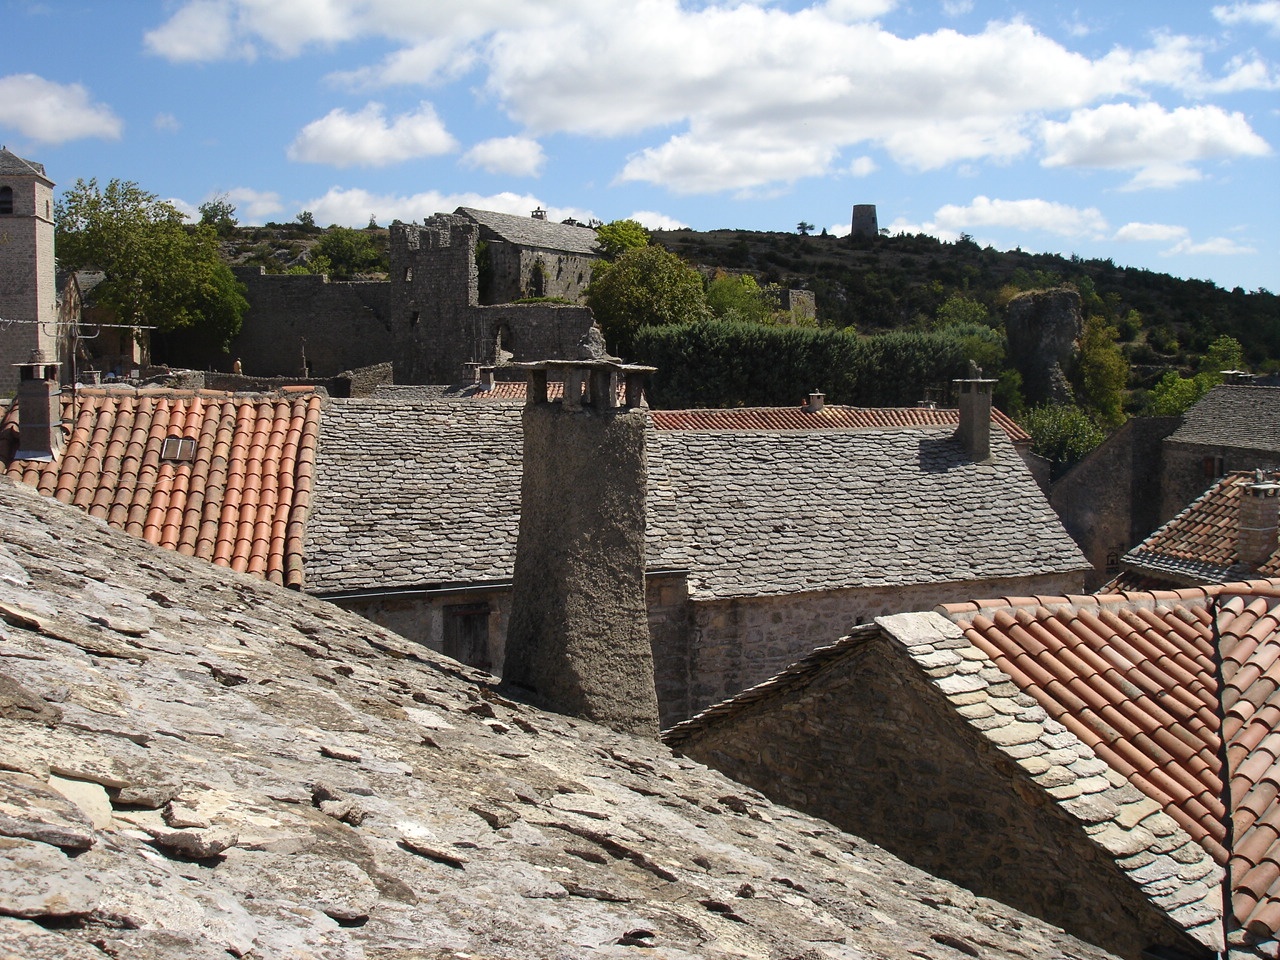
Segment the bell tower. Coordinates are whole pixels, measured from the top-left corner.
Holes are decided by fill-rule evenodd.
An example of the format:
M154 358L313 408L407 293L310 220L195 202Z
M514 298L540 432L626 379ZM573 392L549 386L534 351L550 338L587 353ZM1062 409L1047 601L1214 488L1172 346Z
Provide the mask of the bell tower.
M58 318L55 277L53 200L53 183L46 175L42 164L22 159L6 148L0 147L0 396L11 394L17 386L16 363L24 363L37 349L53 356L57 351L56 323Z

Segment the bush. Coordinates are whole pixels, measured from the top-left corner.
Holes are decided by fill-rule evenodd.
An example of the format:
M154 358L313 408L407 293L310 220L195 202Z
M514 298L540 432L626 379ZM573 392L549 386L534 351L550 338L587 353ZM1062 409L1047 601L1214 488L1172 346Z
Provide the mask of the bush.
M1074 405L1046 404L1032 409L1023 417L1021 424L1032 437L1032 451L1053 462L1055 476L1080 460L1105 439L1105 433L1088 416L1084 411Z

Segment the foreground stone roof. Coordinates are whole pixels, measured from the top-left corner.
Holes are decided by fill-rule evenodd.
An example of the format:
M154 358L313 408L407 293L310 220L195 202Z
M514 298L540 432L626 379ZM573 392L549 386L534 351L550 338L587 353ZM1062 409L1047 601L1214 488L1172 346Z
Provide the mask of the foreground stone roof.
M1015 577L1083 570L1086 564L1003 433L993 432L991 462L973 464L948 426L915 426L881 430L751 431L651 431L649 435L649 513L646 545L648 569L688 569L691 596L706 598L783 594L797 591ZM510 577L518 528L522 446L520 408L504 402L379 399L334 401L324 415L324 445L317 465L316 498L306 544L308 590L321 593L506 580Z
M16 460L18 411L16 402L0 418L0 466L7 475L146 541L296 588L303 583L302 540L311 500L322 400L311 388L260 394L111 387L63 391L65 451L52 462ZM162 459L167 439L190 441L184 459Z
M586 255L599 256L596 231L590 227L578 226L467 207L458 207L455 213L469 218L478 224L491 230L503 239L522 246Z
M1220 385L1213 388L1185 413L1183 425L1168 438L1168 442L1231 447L1280 454L1280 387Z
M1246 571L1239 565L1238 542L1240 498L1244 489L1255 481L1255 471L1235 471L1224 476L1179 514L1126 554L1122 561L1125 569L1107 589L1114 592L1130 589L1173 588L1187 584L1223 583L1253 574L1265 577L1280 576L1280 548L1255 571Z
M326 960L627 956L644 946L656 957L1009 958L1099 958L1106 955L1055 928L907 866L880 849L788 809L650 742L506 701L478 674L326 603L145 544L0 478L0 851L0 945L25 960L276 958L309 956Z

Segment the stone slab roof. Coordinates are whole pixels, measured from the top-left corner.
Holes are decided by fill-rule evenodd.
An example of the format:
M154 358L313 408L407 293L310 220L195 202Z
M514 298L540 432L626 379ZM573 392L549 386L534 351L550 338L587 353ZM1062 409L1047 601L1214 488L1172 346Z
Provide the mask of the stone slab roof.
M1220 385L1213 388L1185 413L1183 424L1168 438L1168 442L1231 447L1280 454L1280 387Z
M959 411L955 409L940 409L923 407L879 408L826 405L820 411L810 412L801 407L792 407L673 410L654 410L651 414L655 428L662 430L724 430L747 431L886 428L924 426L949 426L955 429L959 424ZM991 419L1014 443L1030 443L1031 436L1007 415L993 407Z
M899 429L762 433L650 431L649 441L648 567L688 569L691 596L703 598L784 594L798 591L999 578L1082 570L1086 564L1003 433L994 439L992 463L970 463L948 426ZM507 580L511 575L518 526L522 444L520 408L505 402L369 400L334 401L325 412L324 442L317 466L316 497L306 544L308 590L323 593Z
M595 230L589 227L569 225L550 221L460 206L454 213L467 217L483 227L488 228L504 240L522 246L582 255L599 256Z
M0 176L36 176L44 180L52 185L52 181L49 181L43 164L21 158L4 147L0 147Z
M946 605L939 608L1000 670L1127 781L1156 803L1220 865L1225 867L1235 922L1255 939L1272 942L1280 931L1280 621L1280 580L1261 580L1174 591L1060 598L1029 598Z
M763 433L656 431L650 442L663 466L649 525L663 542L663 565L689 569L690 595L714 598L916 583L938 583L1062 573L1081 570L1087 565L1006 437L994 431L990 463L972 463L949 426L893 429Z
M302 538L311 501L312 474L317 448L322 398L310 390L257 395L128 388L88 388L63 393L65 449L54 462L16 460L18 404L11 404L0 421L0 466L7 475L148 542L297 588L303 583ZM189 459L162 459L167 438L190 440Z
M621 957L637 946L662 957L781 957L949 960L965 954L993 960L1100 960L1107 955L1052 926L914 869L864 841L786 808L650 741L516 704L498 694L485 676L314 598L152 547L0 477L0 732L6 745L0 775L0 951L25 958L191 960L239 957L405 958Z

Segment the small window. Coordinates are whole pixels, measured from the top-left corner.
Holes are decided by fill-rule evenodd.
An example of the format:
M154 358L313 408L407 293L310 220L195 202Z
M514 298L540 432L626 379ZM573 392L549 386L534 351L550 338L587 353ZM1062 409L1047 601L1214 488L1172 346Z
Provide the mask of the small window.
M162 460L182 462L190 462L194 460L196 445L195 439L170 436L165 439L162 446L161 455Z
M13 189L7 185L0 188L0 215L9 214L13 214Z
M410 327L415 326L418 324L420 317L420 311L416 310L412 310L409 321Z
M1205 479L1215 480L1220 478L1225 475L1224 457L1207 456L1203 458L1203 470Z
M444 606L443 641L443 653L465 664L487 670L491 667L489 655L489 619L490 609L487 603Z

